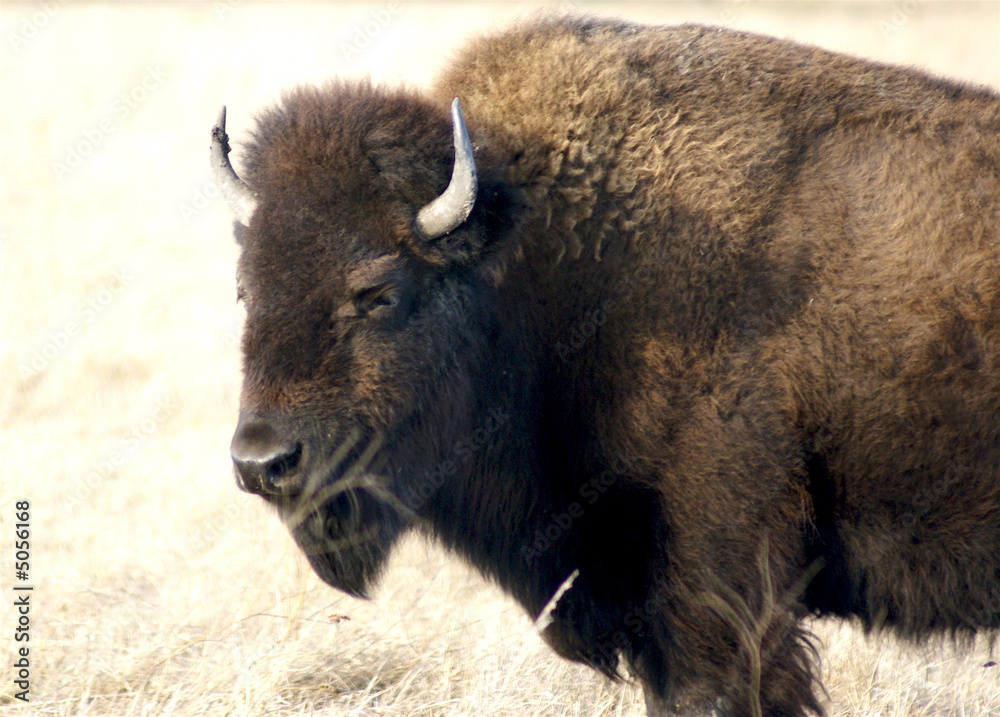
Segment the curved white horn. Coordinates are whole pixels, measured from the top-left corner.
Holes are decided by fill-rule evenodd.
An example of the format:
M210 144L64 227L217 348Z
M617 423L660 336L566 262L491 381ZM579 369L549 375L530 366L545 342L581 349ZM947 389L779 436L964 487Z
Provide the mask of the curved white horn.
M425 239L434 239L446 234L454 229L467 219L475 203L477 188L476 168L471 143L464 121L459 98L454 98L451 107L455 154L455 161L451 180L445 192L419 210L415 224L417 232Z
M213 180L236 219L245 225L249 225L250 219L257 205L257 197L237 175L231 165L228 156L230 148L225 128L226 116L226 109L224 105L212 130L211 165Z

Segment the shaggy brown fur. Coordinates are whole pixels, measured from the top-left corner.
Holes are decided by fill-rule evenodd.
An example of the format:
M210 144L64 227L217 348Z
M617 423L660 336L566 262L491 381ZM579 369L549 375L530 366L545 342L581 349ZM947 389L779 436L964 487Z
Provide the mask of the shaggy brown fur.
M332 585L363 595L399 533L416 525L467 558L536 615L573 569L580 576L559 601L544 636L559 653L615 676L622 657L645 684L651 712L719 710L728 715L798 715L818 711L811 642L798 623L807 614L848 616L917 640L942 632L964 637L1000 629L1000 98L994 93L778 40L707 27L655 28L592 20L536 21L470 42L427 97L352 84L298 90L262 116L246 161L248 182L261 200L249 228L240 228L242 282L247 299L244 395L238 437L270 436L287 449L264 483L247 486L278 505L319 574ZM447 185L452 155L447 103L460 96L474 145L481 190L469 221L444 238L425 243L412 230L415 213Z

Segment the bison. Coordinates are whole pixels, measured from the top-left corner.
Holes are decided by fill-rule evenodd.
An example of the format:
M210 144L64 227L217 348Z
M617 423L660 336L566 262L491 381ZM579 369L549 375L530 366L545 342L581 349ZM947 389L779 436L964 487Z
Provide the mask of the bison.
M356 81L297 88L260 115L242 159L244 180L230 167L223 114L213 132L212 161L217 183L237 216L239 295L245 306L241 411L231 446L238 484L276 507L321 579L353 595L365 596L397 538L412 528L434 537L504 589L545 626L541 635L557 653L617 678L625 668L643 684L649 714L799 715L822 712L808 616L838 616L917 641L935 635L996 637L1000 622L1000 96L995 92L764 36L704 26L655 27L572 17L534 19L469 42L426 93Z

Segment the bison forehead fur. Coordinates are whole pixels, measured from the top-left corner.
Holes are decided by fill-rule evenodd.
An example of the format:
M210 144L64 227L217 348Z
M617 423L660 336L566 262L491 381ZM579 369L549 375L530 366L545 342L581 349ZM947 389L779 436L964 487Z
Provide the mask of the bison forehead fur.
M246 306L242 411L232 445L239 483L277 506L322 579L353 594L364 595L398 535L414 527L436 537L502 586L536 617L571 573L577 578L555 603L544 636L559 653L615 676L621 659L644 682L650 713L718 708L731 715L819 713L810 639L799 623L807 614L849 617L918 640L939 631L965 637L1000 629L1000 99L995 93L768 38L705 27L655 28L592 20L534 21L470 42L427 94L346 83L297 90L262 115L243 160L253 217L238 228L240 283ZM455 150L447 105L458 96L464 106L478 181L474 206L455 228L431 239L414 229L417 214L448 187Z

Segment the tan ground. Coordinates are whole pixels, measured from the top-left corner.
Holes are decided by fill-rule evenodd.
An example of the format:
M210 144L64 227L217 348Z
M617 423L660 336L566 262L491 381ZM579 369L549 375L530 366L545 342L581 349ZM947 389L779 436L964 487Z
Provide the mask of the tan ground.
M639 715L641 699L634 687L615 685L551 655L512 602L433 546L406 543L373 602L361 603L327 588L310 572L282 527L258 500L236 491L227 454L239 382L233 246L228 215L208 181L208 131L221 102L230 107L230 132L239 142L257 110L291 85L339 74L424 84L463 36L494 26L540 3L396 3L286 7L235 2L117 7L52 2L6 3L0 11L0 109L2 310L0 476L0 713L73 715ZM1000 6L997 2L933 4L904 0L893 3L552 3L642 20L715 22L768 32L888 61L915 63L945 75L1000 87ZM1000 667L987 668L985 646L966 658L944 648L913 653L890 641L868 640L849 626L819 625L832 715L1000 715ZM31 707L13 699L14 626L14 502L26 499L31 505Z

